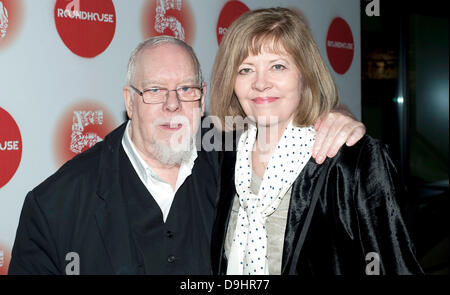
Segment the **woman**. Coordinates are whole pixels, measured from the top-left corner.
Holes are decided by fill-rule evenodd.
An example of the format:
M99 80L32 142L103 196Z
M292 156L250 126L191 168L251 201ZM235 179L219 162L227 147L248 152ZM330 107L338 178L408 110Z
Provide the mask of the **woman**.
M218 274L403 274L423 273L414 255L414 249L400 212L399 201L400 189L397 182L397 173L385 146L367 135L354 146L342 148L336 156L319 166L310 158L315 136L313 123L337 104L338 96L336 86L320 54L308 28L293 11L283 8L257 10L244 14L231 25L220 46L213 69L211 97L211 110L228 129L244 129L237 146L237 153L225 153L222 164L220 196L212 243L213 273ZM229 126L227 116L244 116L246 126Z

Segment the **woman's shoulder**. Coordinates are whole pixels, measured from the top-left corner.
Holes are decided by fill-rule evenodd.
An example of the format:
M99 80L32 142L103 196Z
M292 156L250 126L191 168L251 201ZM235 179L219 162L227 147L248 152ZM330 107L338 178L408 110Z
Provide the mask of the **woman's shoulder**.
M353 148L351 147L362 149L366 148L370 151L371 149L378 150L382 150L387 149L387 145L380 140L372 137L370 135L366 134L354 145L350 147L346 146L348 148Z
M351 146L343 145L338 153L335 157L340 162L357 165L360 165L364 163L370 163L376 159L385 158L390 160L390 154L389 147L385 143L366 134L361 138L358 142Z

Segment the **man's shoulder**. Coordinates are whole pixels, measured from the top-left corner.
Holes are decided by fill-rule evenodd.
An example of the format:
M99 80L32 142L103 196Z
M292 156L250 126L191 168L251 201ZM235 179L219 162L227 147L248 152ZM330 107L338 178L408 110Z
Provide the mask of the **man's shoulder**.
M68 195L68 193L74 189L81 183L85 185L89 183L93 184L98 173L102 149L104 148L104 142L100 142L91 148L68 161L55 172L32 190L34 195L43 198L46 196L58 194L63 194Z
M104 141L99 142L87 150L77 155L62 166L53 174L32 190L35 194L39 195L55 191L66 192L71 190L82 184L86 186L88 184L92 185L97 179L100 173L101 166L101 161L105 162L105 159L101 159L107 154L112 153L114 148L118 148L120 146L121 138L124 128L124 124L107 135ZM112 159L106 159L106 161L110 161Z

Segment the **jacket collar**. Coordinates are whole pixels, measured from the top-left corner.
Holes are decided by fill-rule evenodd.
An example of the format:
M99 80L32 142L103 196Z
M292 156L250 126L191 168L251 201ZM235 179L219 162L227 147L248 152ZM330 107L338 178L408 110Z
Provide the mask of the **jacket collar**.
M281 273L282 275L295 274L295 269L301 253L306 237L314 210L314 205L312 205L312 200L318 198L319 189L323 186L323 175L319 179L320 183L315 186L316 190L310 190L310 193L304 193L304 186L310 186L311 179L305 182L305 178L309 178L316 174L313 178L317 178L321 171L322 166L318 166L312 158L311 158L293 184L292 189L285 231L283 251Z
M127 123L125 122L106 136L103 142L102 152L101 150L98 172L99 177L97 184L97 195L101 198L105 200L109 197L111 192L117 192L115 190L119 184L119 155L121 142Z
M227 261L224 252L224 246L233 200L236 193L234 184L236 156L236 152L223 152L221 162L221 175L219 175L220 183L220 197L216 206L216 211L215 224L213 228L211 249L213 273L218 274L225 274ZM304 168L295 182L293 183L284 239L281 274L289 274L292 263L298 261L298 257L295 257L295 252L300 253L304 240L300 241L300 237L302 228L301 224L304 224L310 207L311 196L306 194L300 193L304 184L303 174L308 171L308 175L318 167L316 163L311 159Z
M291 196L285 230L283 250L281 272L282 275L288 274L289 268L293 261L297 261L297 257L293 257L298 242L300 231L301 226L299 224L306 214L307 210L305 210L304 204L306 204L308 200L306 195L299 193L299 184L302 180L298 177L297 180L293 183L292 188Z
M100 155L97 188L96 193L103 201L96 212L96 219L103 242L111 261L115 274L134 274L137 270L137 261L133 254L134 253L126 206L120 183L119 166L119 156L122 137L125 131L126 123L124 123L106 136L103 143Z
M236 193L234 182L234 170L236 159L236 152L221 152L219 162L220 166L219 173L219 189L218 191L220 195L217 202L215 218L212 235L211 246L212 269L214 274L226 274L226 258L224 254L224 245L229 221L233 200Z

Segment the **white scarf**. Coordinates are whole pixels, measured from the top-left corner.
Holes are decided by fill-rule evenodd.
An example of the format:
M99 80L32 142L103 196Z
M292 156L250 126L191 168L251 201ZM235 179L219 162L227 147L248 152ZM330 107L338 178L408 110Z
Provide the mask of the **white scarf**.
M251 190L252 162L252 152L257 136L257 127L249 123L249 128L241 135L237 149L237 159L235 169L235 184L240 204L235 232L228 259L227 274L232 275L267 275L269 270L267 251L267 234L265 224L266 220L276 209L284 196L310 158L315 138L315 131L313 127L294 127L291 121L285 130L274 151L265 171L258 195L253 194Z

